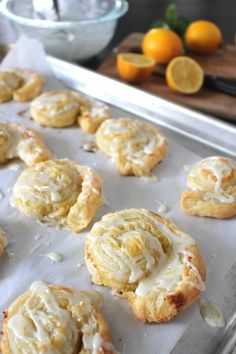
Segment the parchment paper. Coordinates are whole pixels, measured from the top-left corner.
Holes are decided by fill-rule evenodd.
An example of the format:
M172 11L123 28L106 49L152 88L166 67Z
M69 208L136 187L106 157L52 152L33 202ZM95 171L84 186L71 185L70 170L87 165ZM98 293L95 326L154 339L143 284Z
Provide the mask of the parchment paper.
M79 234L75 234L65 229L58 230L53 227L46 227L21 214L18 210L11 207L9 202L12 187L25 164L21 163L21 170L13 170L10 163L0 168L0 191L5 195L0 201L0 224L6 233L9 243L0 262L0 310L5 310L15 298L29 288L30 284L36 280L42 280L56 284L61 284L77 289L94 289L102 293L104 297L104 305L102 310L109 323L116 349L123 354L140 354L169 353L191 322L200 316L197 303L176 317L171 323L163 324L145 325L137 321L126 301L115 297L111 293L110 289L92 285L89 274L84 263L84 247L86 234L91 228L94 222L98 220L106 213L124 208L141 207L156 211L160 206L159 202L166 202L169 209L165 216L172 218L181 228L195 239L200 249L207 268L207 287L204 297L213 297L216 292L220 291L220 282L234 262L236 247L236 218L224 221L212 219L187 216L180 211L180 196L185 187L186 172L184 166L193 164L203 157L188 151L173 141L169 141L169 151L163 162L154 169L157 180L151 180L135 177L123 177L119 176L114 165L109 158L100 152L94 153L86 152L80 147L94 137L84 133L76 126L63 129L53 129L40 127L37 123L31 120L27 109L30 105L11 102L0 105L0 121L13 121L36 129L41 132L48 147L57 158L68 158L93 167L100 173L103 179L104 194L110 205L101 207L95 219L86 231ZM21 66L35 69L46 76L45 90L56 87L61 88L62 84L51 77L52 73L41 45L34 40L22 38L8 55L3 62L1 68L16 66ZM59 252L63 255L64 259L61 263L53 263L44 255L52 251ZM114 116L125 116L120 108L113 109ZM191 348L186 348L186 354L191 353ZM170 136L166 130L166 138Z

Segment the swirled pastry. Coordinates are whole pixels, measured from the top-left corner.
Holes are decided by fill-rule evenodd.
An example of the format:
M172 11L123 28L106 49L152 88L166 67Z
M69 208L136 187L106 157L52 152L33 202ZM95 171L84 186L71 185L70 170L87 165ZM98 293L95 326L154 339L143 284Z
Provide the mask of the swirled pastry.
M141 121L128 118L121 118L117 119L109 119L102 123L96 134L96 143L99 149L113 158L121 175L133 175L137 176L148 175L155 165L159 163L164 157L167 151L168 143L164 136L160 133L158 129L150 124Z
M42 94L32 102L30 110L33 119L43 125L47 126L60 128L72 125L76 122L78 123L83 131L89 133L94 133L103 121L111 117L111 114L109 108L101 102L77 92L71 91L51 91Z
M35 97L41 92L43 85L43 79L41 75L34 71L26 69L20 68L15 68L8 71L4 71L0 72L0 102L5 102L13 99L19 102L24 102L32 100Z
M38 162L46 160L51 156L40 134L32 129L26 128L18 124L12 123L0 123L0 164L4 163L9 160L15 158L19 158L27 164L25 165L31 166Z
M13 202L18 209L22 212L33 218L52 225L65 226L74 231L78 232L87 227L95 215L101 203L102 191L102 184L101 179L97 172L90 167L79 165L77 162L68 160L50 160L36 164L30 168L25 169L18 178L13 189Z
M36 72L35 71L21 68L14 68L16 69L12 69L12 73L19 77L22 83L19 88L13 91L13 99L19 102L25 102L30 101L34 98L39 95L42 90L44 82L44 80L42 76Z
M192 167L187 178L187 184L189 191L182 193L181 202L181 206L183 211L191 215L204 216L219 218L228 218L236 215L236 161L225 157L213 156L202 160Z
M0 103L6 102L12 99L13 97L13 92L19 88L22 83L22 79L12 72L8 71L3 71L5 72L0 72Z
M5 313L3 325L1 348L3 354L75 354L79 353L94 354L110 354L115 353L114 347L111 343L111 337L107 323L100 311L91 303L90 299L81 292L60 286L50 285L39 281L32 284L29 290L21 295L13 302Z
M34 120L43 125L46 126L58 128L66 127L74 124L78 116L80 109L79 103L77 101L71 93L66 91L50 91L42 94L34 100L32 101L30 109L31 116Z
M174 318L177 314L195 301L204 289L205 269L200 253L192 238L178 229L172 221L157 214L143 209L129 209L105 215L100 222L95 223L86 241L86 260L88 269L94 283L111 287L115 293L128 299L134 313L139 320L146 322L165 322Z
M80 106L80 112L78 118L78 124L84 132L89 133L95 133L99 126L107 119L111 118L111 113L107 105L97 100L90 97L84 95L84 94L76 92L72 92L73 96L75 97L78 102Z

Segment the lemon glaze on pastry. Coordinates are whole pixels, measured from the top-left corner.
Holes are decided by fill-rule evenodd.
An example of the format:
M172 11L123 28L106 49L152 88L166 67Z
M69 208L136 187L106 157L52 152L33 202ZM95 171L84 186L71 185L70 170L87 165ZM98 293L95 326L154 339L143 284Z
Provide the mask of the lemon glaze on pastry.
M5 313L5 317L3 323L3 332L1 346L2 354L75 354L79 353L94 354L109 354L116 353L111 342L111 337L107 323L101 313L92 303L89 297L82 292L60 286L51 285L38 281L31 285L30 290L18 297Z
M80 108L78 103L71 93L66 91L58 91L54 90L54 91L45 92L38 97L32 101L30 109L31 116L34 120L43 125L51 127L59 128L69 126L75 123L79 113Z
M95 133L96 131L102 123L103 122L107 119L111 118L111 113L107 105L97 100L87 96L81 93L75 92L71 92L78 102L80 106L80 112L78 118L78 124L84 132L89 133Z
M26 165L31 166L38 162L46 160L50 157L50 153L45 145L40 133L39 133L32 129L27 128L18 124L12 123L0 123L0 164L4 163L11 159L18 158L25 162Z
M96 134L96 142L99 149L104 152L113 159L121 175L134 175L139 176L148 175L155 165L159 163L164 157L167 151L168 144L166 139L159 131L156 127L148 123L128 118L121 118L117 119L109 119L102 123Z
M32 100L35 97L41 92L43 85L43 77L36 72L31 70L20 68L14 68L7 71L0 72L0 103L5 102L13 99L19 102L24 102Z
M72 125L76 122L78 123L83 131L89 133L94 133L103 121L111 117L110 111L106 105L94 99L77 92L69 91L50 91L44 93L35 99L31 104L30 112L33 119L43 125L47 126L60 128Z
M87 227L95 215L100 205L102 196L102 184L101 179L97 172L90 167L79 165L77 162L68 160L49 160L37 164L33 167L24 170L15 183L13 190L13 204L22 212L33 218L52 225L65 226L74 231L78 232Z
M202 160L195 164L190 171L187 178L187 184L189 191L182 193L181 202L181 206L183 211L191 215L204 216L219 218L228 218L236 215L236 161L229 158L217 156L213 156Z
M86 263L94 283L111 287L114 293L128 299L134 313L139 320L146 322L165 322L171 320L182 310L194 302L205 288L205 268L199 251L193 239L188 235L179 230L172 221L157 214L143 209L129 209L105 215L99 222L95 223L86 240Z

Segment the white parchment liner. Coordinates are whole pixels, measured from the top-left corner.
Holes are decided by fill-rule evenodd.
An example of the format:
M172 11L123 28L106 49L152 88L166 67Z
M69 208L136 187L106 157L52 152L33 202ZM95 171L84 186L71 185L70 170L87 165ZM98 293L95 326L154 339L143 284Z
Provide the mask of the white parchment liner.
M168 354L195 316L200 316L197 304L192 306L177 317L172 322L165 324L144 325L136 320L129 306L126 301L112 296L110 289L91 285L89 274L84 263L84 249L85 237L93 222L85 233L75 234L69 231L46 227L24 216L10 205L11 188L20 172L9 168L10 164L0 168L0 191L5 195L0 201L0 224L6 233L9 243L4 256L0 259L0 310L5 310L15 298L27 289L34 280L42 280L56 284L61 284L77 289L86 289L90 288L100 291L105 299L105 304L102 310L109 323L116 348L119 352L127 354L155 353ZM204 296L210 297L214 295L215 291L220 291L218 284L234 262L236 246L236 219L220 220L187 216L181 212L179 203L181 192L186 188L185 184L186 172L184 166L193 164L203 157L188 151L171 140L169 146L169 152L163 162L153 170L158 180L151 181L136 177L123 177L119 176L114 165L109 158L99 152L94 154L83 151L81 147L84 143L92 139L91 135L85 134L76 126L63 129L53 129L41 127L30 119L29 112L24 112L30 105L12 102L0 104L0 121L13 121L39 130L42 134L48 147L57 158L68 158L93 167L101 174L103 181L105 198L109 201L109 206L102 206L94 221L99 220L105 213L129 207L141 207L156 211L159 207L159 201L166 203L170 210L164 215L172 218L177 225L193 237L201 250L207 269L207 288ZM22 38L4 60L0 69L15 66L20 66L34 69L46 76L45 89L60 88L64 86L51 77L52 73L41 46L37 41ZM44 255L53 251L63 253L64 259L61 263L53 263ZM114 116L125 116L121 109L115 108ZM186 353L190 353L192 348L186 348ZM34 237L40 234L41 238Z

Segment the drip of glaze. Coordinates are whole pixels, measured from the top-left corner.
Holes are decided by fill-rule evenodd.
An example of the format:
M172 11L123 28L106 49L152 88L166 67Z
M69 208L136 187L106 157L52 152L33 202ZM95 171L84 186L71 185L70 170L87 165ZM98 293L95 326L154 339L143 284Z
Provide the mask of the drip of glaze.
M45 255L54 263L58 263L62 261L63 261L63 255L61 253L55 252L51 252Z

